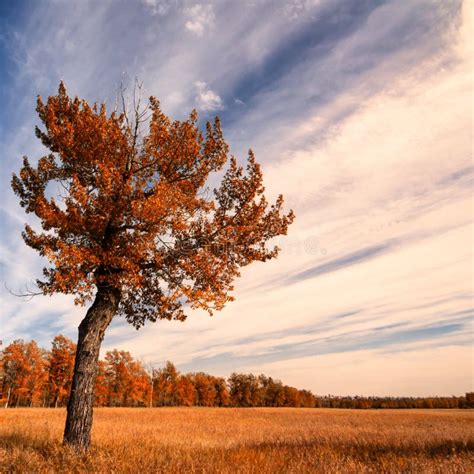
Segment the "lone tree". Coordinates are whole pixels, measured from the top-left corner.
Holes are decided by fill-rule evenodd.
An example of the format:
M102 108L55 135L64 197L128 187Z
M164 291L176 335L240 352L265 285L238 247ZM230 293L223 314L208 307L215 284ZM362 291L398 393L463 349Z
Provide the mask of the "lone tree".
M22 235L25 242L49 260L50 266L43 270L44 278L37 281L40 294L50 295L57 292L75 295L75 303L81 305L93 301L79 327L73 380L68 404L64 442L80 449L90 446L95 378L100 347L106 329L115 316L121 315L138 330L147 321L162 319L185 321L185 307L203 309L211 314L233 299L230 295L233 279L239 275L239 269L255 261L264 261L278 256L278 247L267 248L266 242L276 236L285 234L294 217L293 213L282 214L282 195L269 207L263 194L262 171L250 150L245 171L228 153L229 147L224 140L219 119L207 124L205 133L199 131L195 109L186 121L172 121L161 111L159 101L151 96L145 110L138 103L130 113L125 109L107 114L105 104L91 106L84 100L69 97L62 82L57 95L49 97L46 103L38 96L36 109L45 128L35 128L37 136L50 153L40 158L34 167L25 156L19 175L13 175L12 186L26 212L37 214L44 232L36 232L27 224ZM210 194L205 184L212 173L221 170L229 162L218 187Z

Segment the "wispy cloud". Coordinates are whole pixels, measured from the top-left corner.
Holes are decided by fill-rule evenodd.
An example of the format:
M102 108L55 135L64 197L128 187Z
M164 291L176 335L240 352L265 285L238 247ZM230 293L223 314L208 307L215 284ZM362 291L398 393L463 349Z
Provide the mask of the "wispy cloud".
M212 4L202 5L204 4L196 4L184 10L188 18L185 24L185 28L189 31L200 37L209 29L213 28L214 24L215 17L213 9Z
M166 15L177 2L176 0L142 0L142 2L150 11L154 15Z
M206 112L211 111L221 110L223 108L223 104L222 100L219 95L209 88L205 82L201 81L195 81L196 93L196 99L197 107L201 110Z
M119 347L156 363L172 358L180 368L226 374L236 369L266 372L320 393L451 394L469 389L471 330L469 326L473 298L472 243L472 35L471 2L414 0L408 2L363 0L269 2L265 0L249 1L196 2L189 0L93 1L41 2L14 8L2 19L0 65L5 80L0 87L3 106L0 128L2 178L0 232L2 339L35 337L44 345L59 331L73 337L85 308L74 307L69 297L57 296L23 304L2 286L16 289L40 275L43 260L21 242L22 222L35 222L20 210L7 182L25 153L34 159L45 153L34 136L36 94L50 95L63 78L72 94L113 104L118 83L143 79L147 94L157 95L167 113L182 119L196 106L204 120L219 112L233 153L240 157L251 145L263 167L268 196L284 193L287 204L298 216L287 238L278 240L283 252L278 260L246 268L236 284L236 301L212 319L197 311L183 324L163 321L137 332L122 320L113 321L103 348Z

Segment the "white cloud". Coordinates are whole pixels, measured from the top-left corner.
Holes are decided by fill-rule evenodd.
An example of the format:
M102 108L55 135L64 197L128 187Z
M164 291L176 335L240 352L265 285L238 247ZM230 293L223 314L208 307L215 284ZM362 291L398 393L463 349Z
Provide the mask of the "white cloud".
M220 96L210 89L206 83L201 81L195 81L196 96L195 97L198 108L203 111L208 111L219 110L223 109L223 102Z
M196 359L195 368L211 357L211 371L252 370L276 375L296 385L304 385L320 393L452 394L468 390L466 375L472 369L465 337L454 340L451 348L441 347L451 336L440 334L418 355L395 340L393 346L401 350L389 354L380 349L365 352L358 371L359 351L308 358L308 364L293 372L288 367L298 367L299 359L279 360L271 364L247 362L246 358L258 358L285 344L295 347L316 337L332 338L361 331L373 335L374 328L404 322L407 330L431 326L441 320L456 321L454 314L465 309L472 297L472 218L469 176L449 179L471 165L470 64L463 41L446 55L454 54L455 60L449 69L434 68L433 57L428 57L413 69L405 70L403 56L394 59L390 65L392 79L389 89L372 94L361 106L341 120L335 120L357 97L358 89L348 90L323 107L308 121L304 119L289 132L273 135L276 147L289 146L285 160L267 162L263 169L269 193L283 192L289 205L296 209L297 219L284 243L301 242L314 235L328 253L286 252L277 260L245 270L237 285L237 300L212 320L192 316L186 324L190 330L203 330L198 339L191 339L179 329L171 334L166 325L149 329L153 334L136 342L137 351L145 339L151 341L147 355L152 358L155 345L182 365ZM377 258L289 286L279 286L278 279L344 256L354 250L386 242L391 239L400 239L400 244ZM362 312L348 319L330 320L331 316L356 308ZM338 359L343 361L333 373L318 361ZM318 328L306 334L294 336L291 329L319 324ZM384 376L388 368L398 375L390 386ZM288 331L286 336L264 336L271 330ZM276 284L259 290L254 286L276 279ZM242 345L238 339L260 336L263 338ZM310 140L323 132L324 140ZM444 355L450 362L439 364ZM388 73L380 70L381 78Z
M176 0L142 0L143 4L148 8L153 15L158 15L162 16L167 14L176 2Z
M186 21L185 26L186 29L194 34L199 37L203 36L206 30L212 29L214 25L215 15L211 4L205 5L197 4L193 6L185 9L185 13L186 13L189 19Z
M386 344L396 351L354 349L344 353L297 356L283 354L272 363L264 359L286 344L293 351L317 338L353 340L373 337L376 327L402 323L410 330L456 319L472 299L472 212L470 190L471 175L462 173L471 163L472 92L469 25L467 7L460 35L445 18L434 25L410 21L412 8L424 2L390 3L380 6L353 32L336 39L322 56L323 44L278 75L264 65L267 58L275 58L318 14L317 2L294 1L298 15L290 22L280 8L269 8L267 2L228 2L214 12L211 5L195 5L183 10L181 2L147 0L149 10L117 7L105 1L95 6L93 21L88 21L91 3L81 2L37 6L28 30L17 36L13 54L21 70L11 95L25 99L13 110L19 123L3 143L2 175L7 177L0 195L9 221L2 220L2 277L14 290L40 273L40 260L21 242L19 221L29 220L20 211L6 181L19 166L23 152L34 158L42 154L33 133L35 94L53 94L60 77L65 79L70 91L92 100L112 96L121 71L144 80L146 88L160 99L167 113L182 116L195 104L202 111L223 110L226 98L245 101L224 131L233 148L253 146L262 165L268 194L274 196L281 191L298 216L287 237L281 240L284 251L278 260L246 267L236 285L236 301L212 319L196 311L184 324L164 321L137 331L117 319L107 333L103 350L117 347L158 363L170 359L181 365L226 375L233 370L252 370L280 377L286 382L322 393L462 393L470 365L464 334L439 334L427 343L417 341L419 352L403 343ZM1 322L4 340L35 334L45 346L59 329L75 338L77 324L85 308L75 308L67 297L39 298L24 304L3 291ZM290 285L280 285L285 278L360 250L392 240L399 243L375 258ZM399 37L396 32L417 29L420 23L426 31L419 40L389 51L389 40ZM141 26L123 38L120 33L130 24ZM316 252L300 244L317 238ZM352 317L337 319L334 315L359 309ZM169 16L159 26L150 13ZM205 33L221 22L227 27L212 31L212 41ZM441 6L433 6L431 20L437 20ZM250 96L242 83L256 91ZM192 35L183 34L183 22ZM387 374L394 370L393 383Z

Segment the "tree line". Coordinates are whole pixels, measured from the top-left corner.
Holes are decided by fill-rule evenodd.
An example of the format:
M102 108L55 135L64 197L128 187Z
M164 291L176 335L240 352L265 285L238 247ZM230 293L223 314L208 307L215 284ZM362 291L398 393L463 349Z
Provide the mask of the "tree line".
M464 396L419 398L411 397L352 397L318 396L307 390L301 390L284 384L280 381L264 375L234 373L227 379L200 372L181 374L169 360L161 369L135 360L129 352L114 350L106 352L104 360L99 360L96 381L94 406L123 407L202 406L207 407L294 407L353 408L365 409L376 408L474 408L474 393L468 393ZM0 353L0 404L4 407L63 407L67 404L73 376L76 346L71 340L61 334L53 339L50 351L40 348L34 340L30 341L15 340Z

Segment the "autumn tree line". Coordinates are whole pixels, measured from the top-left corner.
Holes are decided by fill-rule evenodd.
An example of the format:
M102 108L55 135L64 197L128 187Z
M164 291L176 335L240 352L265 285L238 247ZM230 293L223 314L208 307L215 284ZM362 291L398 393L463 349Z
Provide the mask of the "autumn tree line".
M280 381L264 375L243 374L233 373L227 380L201 372L181 374L169 360L162 369L147 366L132 357L129 352L113 350L107 352L104 360L99 360L98 372L95 383L95 406L124 407L200 406L209 407L313 407L336 408L474 408L474 393L467 393L465 397L434 397L430 398L396 397L352 397L316 396L307 390L301 390L285 385ZM16 340L2 350L0 360L0 403L2 407L62 407L66 406L72 382L76 345L64 335L58 335L53 339L50 351L40 348L35 341Z

